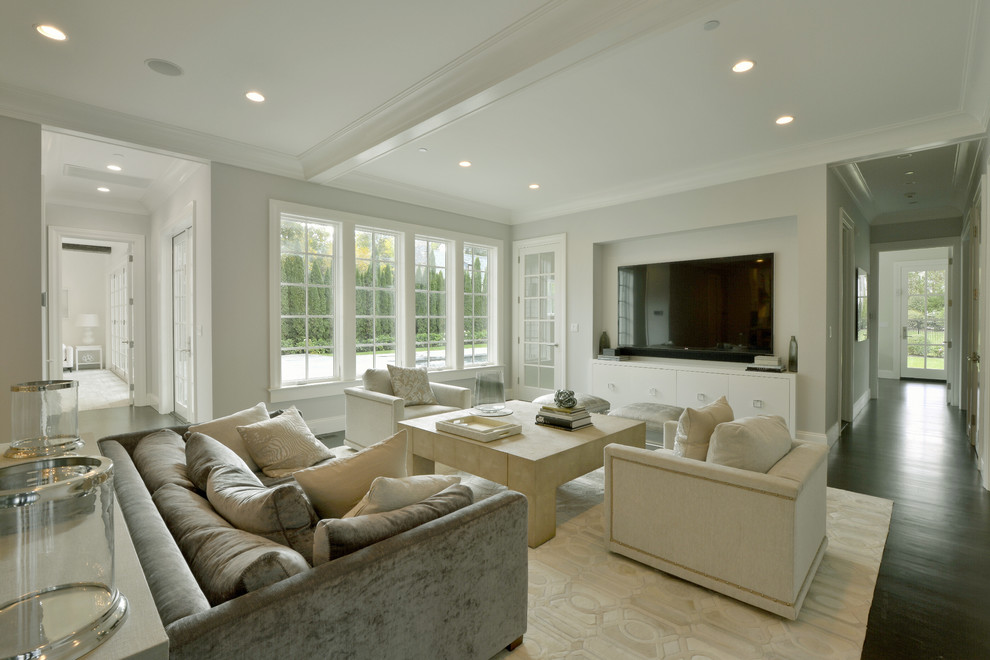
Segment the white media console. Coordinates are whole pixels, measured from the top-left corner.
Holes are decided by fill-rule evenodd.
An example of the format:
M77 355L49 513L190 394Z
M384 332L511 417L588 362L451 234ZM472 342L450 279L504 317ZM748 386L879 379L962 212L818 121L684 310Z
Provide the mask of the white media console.
M592 393L609 401L613 409L630 403L651 402L696 408L706 405L725 395L737 418L758 415L779 415L787 421L793 437L796 433L796 374L747 371L744 364L730 364L694 363L689 360L655 360L635 358L627 361L592 360Z

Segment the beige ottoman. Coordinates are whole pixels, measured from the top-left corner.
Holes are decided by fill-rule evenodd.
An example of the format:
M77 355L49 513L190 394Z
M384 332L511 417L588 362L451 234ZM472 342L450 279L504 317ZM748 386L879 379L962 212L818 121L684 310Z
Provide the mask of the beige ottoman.
M606 400L589 394L579 393L574 393L577 400L577 406L582 406L590 412L603 414L608 413L611 403ZM553 393L534 398L533 403L540 405L556 406Z
M646 422L646 431L659 434L662 439L663 426L666 421L677 421L683 411L681 407L650 402L638 402L622 406L609 412L609 416L615 416L637 420Z

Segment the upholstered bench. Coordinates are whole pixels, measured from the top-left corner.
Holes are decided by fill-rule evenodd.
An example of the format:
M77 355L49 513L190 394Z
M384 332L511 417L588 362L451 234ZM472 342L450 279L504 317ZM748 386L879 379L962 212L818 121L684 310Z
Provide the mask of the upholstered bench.
M604 414L608 413L611 405L609 401L589 394L581 393L574 393L577 400L576 406L583 407L590 412ZM554 394L546 394L534 399L533 403L540 405L555 406Z
M609 415L644 421L648 432L662 435L664 423L668 421L677 421L683 411L681 407L650 402L638 402L625 405L609 412Z

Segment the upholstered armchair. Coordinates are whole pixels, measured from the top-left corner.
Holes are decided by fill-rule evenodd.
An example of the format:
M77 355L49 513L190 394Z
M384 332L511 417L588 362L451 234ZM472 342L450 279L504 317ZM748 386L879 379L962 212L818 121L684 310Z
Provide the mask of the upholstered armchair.
M389 371L382 369L369 369L363 376L364 385L345 389L345 443L353 448L362 449L385 439L398 431L398 422L419 417L470 408L472 404L472 392L466 388L440 383L430 382L429 387L437 403L415 404L395 395Z
M827 449L824 444L791 440L790 450L764 473L676 455L671 449L677 421L665 424L665 448L655 451L612 444L605 447L605 540L609 550L704 587L790 619L796 619L825 550Z

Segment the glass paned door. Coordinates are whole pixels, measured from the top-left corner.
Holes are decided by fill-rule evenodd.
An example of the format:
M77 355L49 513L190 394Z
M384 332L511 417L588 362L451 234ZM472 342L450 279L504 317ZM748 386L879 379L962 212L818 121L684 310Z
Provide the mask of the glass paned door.
M902 286L901 377L946 380L946 288L947 264L941 263L924 266L902 266Z
M524 398L535 397L547 391L564 387L563 374L562 325L565 321L559 313L562 299L563 247L543 246L519 249L517 266L519 319L520 326L519 330L517 366L518 394Z
M131 374L131 341L130 324L132 305L129 271L131 267L130 259L110 271L109 278L109 297L110 343L107 357L109 368L120 378L130 385L132 381Z
M189 230L185 230L172 238L172 326L173 358L173 402L175 414L187 421L192 421L193 373L193 324L191 250L189 238Z

